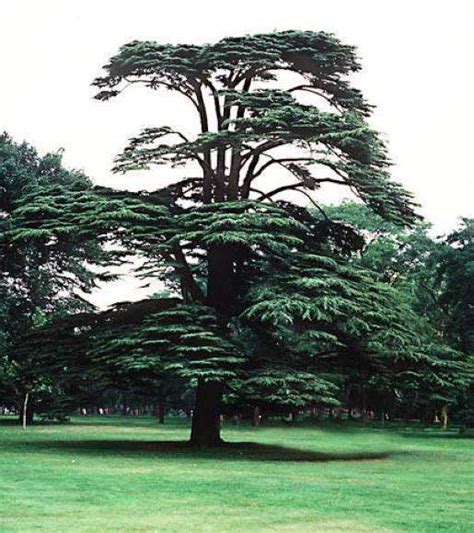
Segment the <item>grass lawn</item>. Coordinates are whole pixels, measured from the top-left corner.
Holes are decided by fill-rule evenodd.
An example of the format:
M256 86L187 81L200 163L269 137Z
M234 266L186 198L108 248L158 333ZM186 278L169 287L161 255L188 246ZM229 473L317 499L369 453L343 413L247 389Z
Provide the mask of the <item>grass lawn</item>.
M224 437L235 446L213 451L193 451L173 442L187 438L188 428L184 421L174 421L160 427L152 418L85 417L74 419L70 425L35 425L25 431L12 425L0 425L0 531L127 531L194 531L389 532L393 531L426 532L474 532L474 440L458 438L454 432L436 430L323 426L267 427L258 428L225 426Z

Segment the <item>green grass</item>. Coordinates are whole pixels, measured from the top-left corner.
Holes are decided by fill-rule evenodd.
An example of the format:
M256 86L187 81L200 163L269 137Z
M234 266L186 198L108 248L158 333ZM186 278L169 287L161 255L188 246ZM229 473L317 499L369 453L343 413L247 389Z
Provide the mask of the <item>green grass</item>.
M387 531L428 532L445 531L474 532L474 440L457 438L454 431L411 429L381 429L352 426L239 427L225 426L224 437L234 445L213 451L194 451L174 442L187 438L188 430L184 421L175 421L159 427L152 418L77 418L69 425L37 425L25 430L9 425L0 425L0 531L79 531L102 532L202 531L377 532Z

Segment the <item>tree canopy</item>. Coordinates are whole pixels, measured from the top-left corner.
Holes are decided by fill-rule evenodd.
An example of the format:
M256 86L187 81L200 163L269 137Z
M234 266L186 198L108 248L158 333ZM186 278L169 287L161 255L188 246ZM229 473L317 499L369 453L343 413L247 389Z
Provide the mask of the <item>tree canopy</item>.
M363 235L348 223L332 221L317 198L322 185L346 187L375 213L396 226L412 226L418 219L411 194L390 178L390 163L383 140L366 122L372 108L350 82L350 75L360 69L355 50L328 33L291 31L224 39L212 45L170 45L135 41L123 46L104 68L105 74L94 81L98 100L111 100L133 85L176 91L197 111L194 136L168 125L146 128L133 138L115 161L114 171L147 170L156 165L182 168L182 177L172 184L149 192L134 193L94 187L87 183L52 184L19 201L10 237L19 243L41 242L47 248L93 241L112 262L134 252L146 259L139 272L145 277L158 276L170 290L171 298L159 300L158 310L150 299L138 321L131 319L137 304L125 304L110 314L96 315L82 324L64 321L56 338L82 338L86 357L116 371L165 379L172 374L197 386L191 442L204 447L220 444L219 411L223 395L255 404L271 404L289 407L311 403L333 405L341 400L341 382L354 368L363 366L371 376L408 374L423 360L437 377L436 355L411 326L414 313L405 297L352 255L363 247ZM299 192L310 208L294 203L288 192ZM277 177L276 169L284 170L287 182ZM129 316L123 324L109 318Z

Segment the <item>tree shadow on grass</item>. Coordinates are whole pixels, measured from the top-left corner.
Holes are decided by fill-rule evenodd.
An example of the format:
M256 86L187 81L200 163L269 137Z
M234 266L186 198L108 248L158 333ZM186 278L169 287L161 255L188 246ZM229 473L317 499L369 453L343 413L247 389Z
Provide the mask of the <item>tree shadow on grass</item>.
M26 445L29 451L60 450L68 452L98 455L123 454L141 456L148 454L165 459L203 459L238 460L268 462L314 462L382 460L402 452L396 451L331 453L250 442L239 442L225 443L218 447L209 449L192 447L187 441L149 441L127 440L89 440L53 441L33 441Z
M20 423L18 419L18 416L14 417L6 418L1 418L0 421L0 426L16 426L20 427L21 424Z
M64 426L70 424L70 421L45 420L34 420L34 422L30 422L26 425L29 427L34 426L36 427L41 426ZM13 417L5 418L0 419L0 427L5 426L22 427L21 421L19 421L18 416Z
M405 438L428 439L465 439L474 438L474 433L466 432L460 432L458 429L454 430L442 430L438 429L436 430L431 430L411 432L400 431L399 435Z

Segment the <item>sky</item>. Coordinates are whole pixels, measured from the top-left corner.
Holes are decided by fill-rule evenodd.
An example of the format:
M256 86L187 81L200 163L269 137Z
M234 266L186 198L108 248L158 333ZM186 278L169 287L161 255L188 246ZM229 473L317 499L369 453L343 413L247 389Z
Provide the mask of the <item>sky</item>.
M393 163L392 176L414 193L422 214L432 223L436 234L446 233L454 227L459 216L474 216L474 177L472 169L474 109L474 0L294 0L290 2L245 0L230 2L214 0L161 2L157 0L17 0L0 2L0 131L7 131L17 141L27 140L42 153L64 149L65 166L82 170L98 184L135 190L158 187L161 176L152 171L124 176L111 174L112 159L125 147L128 138L145 126L158 125L183 126L193 119L192 112L178 96L134 90L106 103L93 100L94 91L90 84L119 46L132 40L153 40L164 43L207 43L228 36L292 29L334 32L343 42L357 46L363 69L352 81L376 107L370 124L384 134ZM98 291L93 298L103 307L116 299L136 298L145 293L137 280L128 277L106 290ZM340 193L326 192L322 199L328 201L341 200Z

